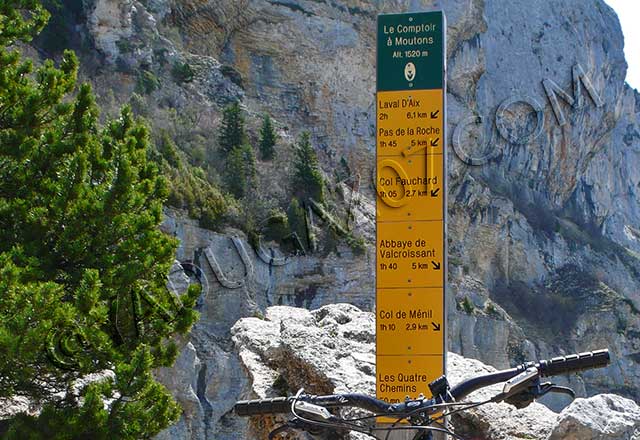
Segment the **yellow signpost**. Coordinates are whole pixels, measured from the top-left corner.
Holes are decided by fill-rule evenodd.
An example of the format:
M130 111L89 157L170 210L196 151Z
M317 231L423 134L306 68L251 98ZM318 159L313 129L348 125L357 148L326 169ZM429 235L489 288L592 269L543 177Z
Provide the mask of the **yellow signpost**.
M442 12L383 15L378 17L378 55L376 107L377 193L376 303L377 397L390 402L401 402L407 396L415 398L421 393L428 395L428 384L445 373L445 358L446 328L445 321L446 249L446 182L445 115L445 20Z

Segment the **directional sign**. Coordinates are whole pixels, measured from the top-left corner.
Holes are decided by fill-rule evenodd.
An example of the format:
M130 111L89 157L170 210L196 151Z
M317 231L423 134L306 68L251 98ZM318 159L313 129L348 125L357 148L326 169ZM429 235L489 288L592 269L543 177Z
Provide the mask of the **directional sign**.
M378 294L376 315L377 319L378 350L388 355L420 355L431 356L435 353L439 354L441 349L443 328L441 319L444 307L441 288L408 288L404 289L379 289Z
M446 246L446 208L445 57L445 19L442 12L385 15L378 16L377 92L376 96L377 206L376 277L377 397L390 402L400 402L407 396L416 397L421 393L428 394L428 383L445 373L445 322Z
M442 232L443 224L441 220L432 221L414 220L405 222L389 221L381 221L379 214L377 228L377 288L434 287L442 288L443 276L443 236Z

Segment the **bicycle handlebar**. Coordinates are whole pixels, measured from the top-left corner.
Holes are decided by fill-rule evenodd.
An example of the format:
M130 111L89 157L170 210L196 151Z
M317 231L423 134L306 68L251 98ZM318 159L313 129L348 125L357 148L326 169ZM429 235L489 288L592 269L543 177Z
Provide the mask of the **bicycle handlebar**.
M294 398L292 397L275 397L277 398L265 399L260 399L244 401L238 401L234 407L236 414L240 416L249 416L265 414L273 414L290 412L292 403Z
M551 376L571 373L594 368L599 368L607 366L611 360L607 349L570 355L537 362L527 362L517 367L465 380L451 389L449 394L453 400L459 400L472 392L484 387L507 381L531 367L536 367L541 377ZM316 396L304 395L299 398L306 402L327 407L335 407L348 406L357 407L381 414L401 415L414 410L416 406L422 405L423 401L410 401L402 403L391 404L362 394L342 394L338 395ZM291 407L296 398L292 397L276 397L276 398L239 401L235 404L234 408L237 415L244 416L283 413L291 412Z
M574 354L563 357L558 357L544 361L540 361L538 366L541 376L552 376L571 373L589 369L605 367L610 363L610 356L608 350L597 350L597 351Z
M506 381L521 373L530 367L536 367L541 377L546 377L572 373L584 370L605 367L610 363L610 358L609 351L605 349L591 352L587 352L554 358L549 360L542 360L537 363L529 362L523 364L518 367L468 379L462 382L451 389L450 393L456 401L479 389L502 382Z
M378 412L382 413L392 411L393 405L363 394L351 393L347 394L342 394L318 396L312 395L303 395L299 400L329 408L336 407L351 406L360 408L374 412ZM287 413L291 411L291 405L295 401L295 397L276 397L278 398L249 400L245 401L238 401L234 407L236 414L240 416L246 416L266 414Z

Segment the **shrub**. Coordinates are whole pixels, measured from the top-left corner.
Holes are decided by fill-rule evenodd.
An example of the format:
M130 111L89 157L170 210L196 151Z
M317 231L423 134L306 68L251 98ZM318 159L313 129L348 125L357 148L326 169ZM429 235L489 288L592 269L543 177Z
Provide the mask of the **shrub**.
M296 233L301 242L302 245L306 247L308 245L307 241L308 235L307 230L305 210L301 205L298 199L294 197L291 201L287 211L288 222L292 233Z
M177 147L169 135L165 131L157 144L157 151L152 154L153 159L159 164L169 184L169 196L166 204L175 208L186 210L190 217L199 221L201 227L214 230L220 227L228 212L228 202L215 184L207 180L202 169L188 164L183 161Z
M289 222L287 215L283 210L273 210L270 216L267 220L264 230L265 239L270 240L274 240L280 242L291 233Z
M148 70L144 70L140 72L139 71L136 87L138 93L149 94L156 90L160 88L160 82L156 75L152 72Z
M185 62L175 62L172 68L171 74L175 82L179 84L188 83L194 80L195 74L193 70L189 64Z
M461 303L461 306L464 311L468 314L473 314L475 307L473 303L468 296L465 296Z

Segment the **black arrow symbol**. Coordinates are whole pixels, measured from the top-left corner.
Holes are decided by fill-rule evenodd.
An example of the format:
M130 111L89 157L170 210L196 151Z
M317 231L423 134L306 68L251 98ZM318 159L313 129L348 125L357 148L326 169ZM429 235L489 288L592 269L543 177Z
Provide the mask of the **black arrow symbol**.
M435 261L432 261L434 271L435 270L440 270L441 266L440 263L436 263Z
M441 329L441 325L439 323L437 324L433 322L432 321L433 330L436 331L440 331Z
M434 111L436 112L432 112L430 113L431 119L437 119L439 112L439 110Z
M436 188L435 190L431 190L431 197L437 197L438 193L440 188Z
M436 147L438 146L439 138L435 138L437 139L431 140L431 145L432 147Z

